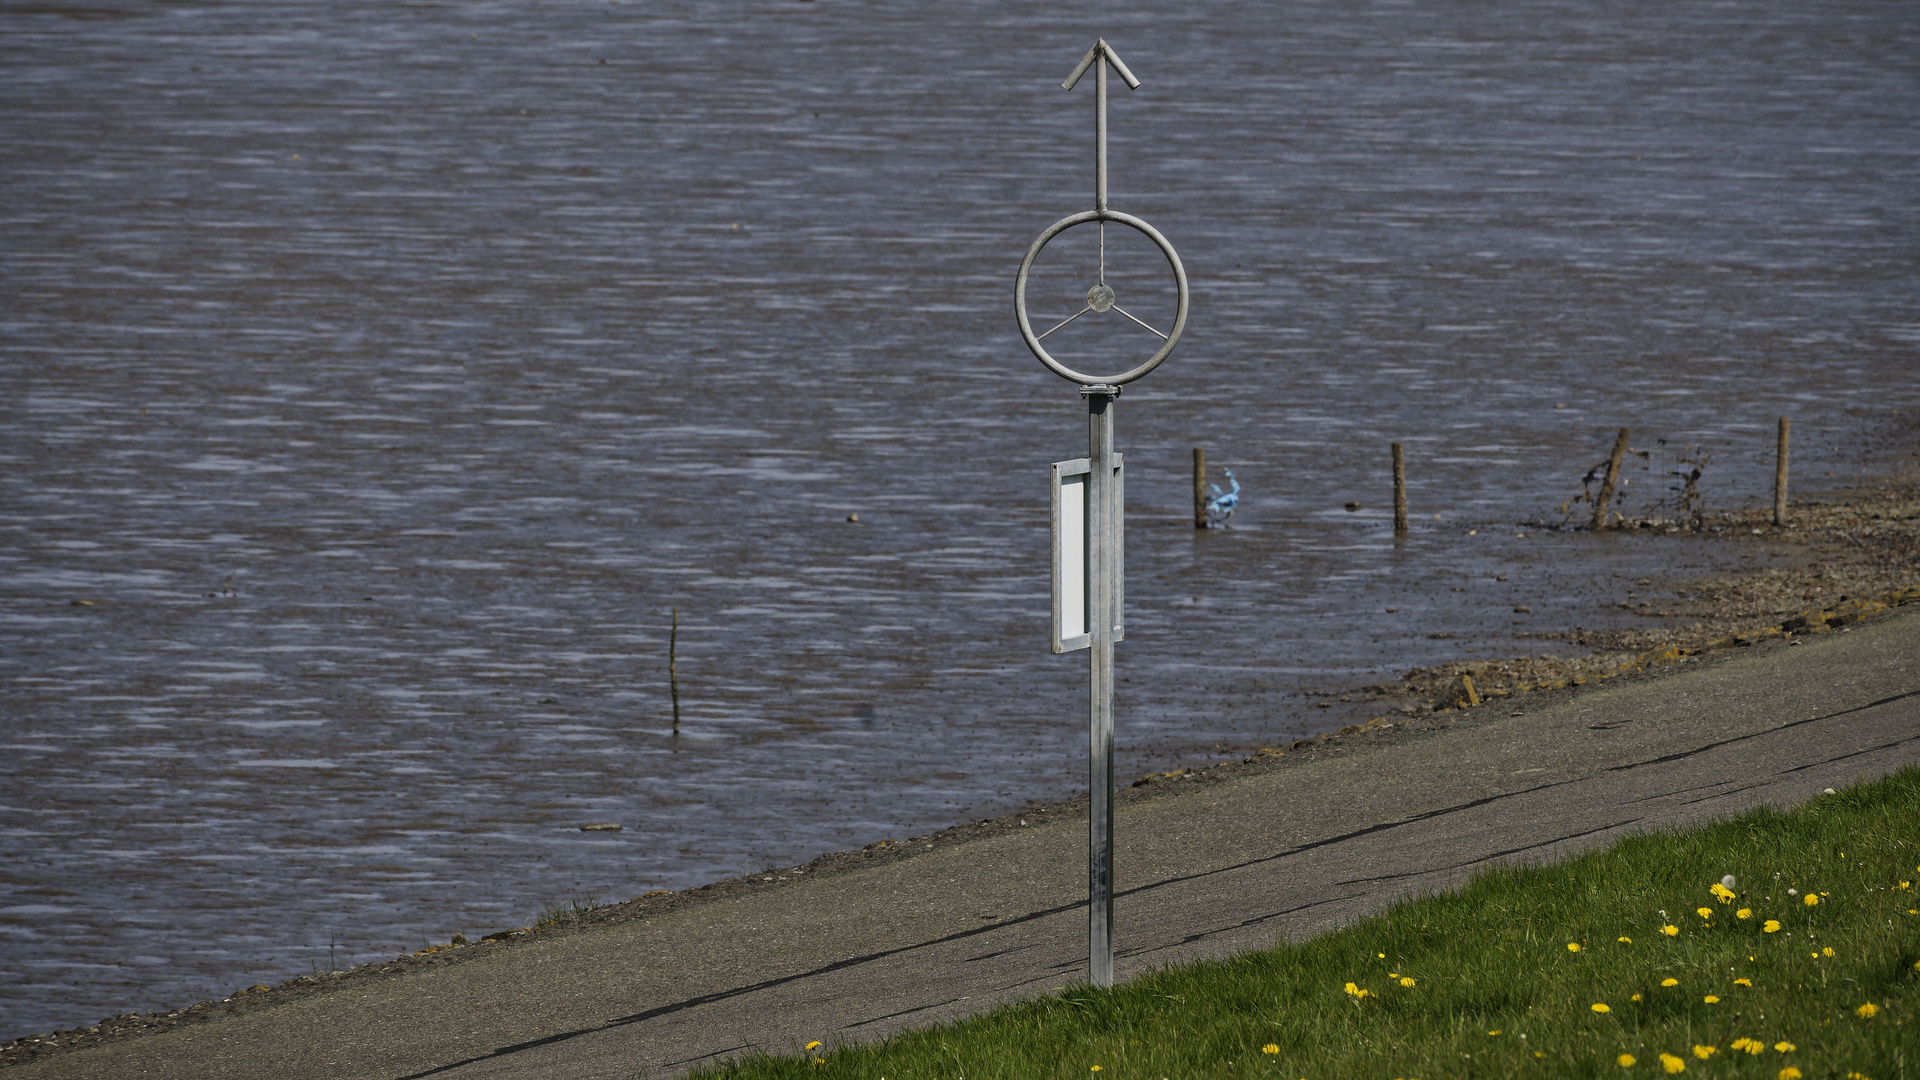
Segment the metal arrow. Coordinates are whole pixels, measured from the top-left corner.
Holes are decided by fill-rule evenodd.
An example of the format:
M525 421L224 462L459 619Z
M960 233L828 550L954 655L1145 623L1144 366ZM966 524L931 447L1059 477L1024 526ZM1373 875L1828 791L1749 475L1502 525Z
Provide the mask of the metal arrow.
M1140 83L1110 46L1102 38L1097 41L1062 84L1064 89L1071 91L1088 69L1098 64L1096 76L1096 177L1095 210L1103 212L1108 209L1107 186L1107 69L1110 65L1130 89L1137 89Z

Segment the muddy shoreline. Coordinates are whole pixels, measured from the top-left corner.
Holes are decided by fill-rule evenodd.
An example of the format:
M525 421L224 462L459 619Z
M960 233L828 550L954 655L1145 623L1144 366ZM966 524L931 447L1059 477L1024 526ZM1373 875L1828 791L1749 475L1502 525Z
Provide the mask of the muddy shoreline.
M1154 774L1137 779L1118 796L1123 803L1165 798L1253 771L1293 767L1318 755L1341 754L1384 740L1407 740L1493 716L1520 715L1610 680L1651 680L1687 665L1720 662L1754 649L1787 648L1806 635L1847 631L1850 625L1920 600L1920 477L1902 475L1793 504L1785 527L1772 524L1769 510L1740 510L1687 522L1636 519L1614 526L1670 537L1677 543L1762 543L1800 550L1804 564L1724 574L1654 595L1647 579L1624 583L1629 597L1616 605L1655 621L1642 629L1605 631L1567 630L1541 635L1589 651L1579 655L1465 661L1407 671L1397 681L1324 691L1324 698L1377 715L1333 732L1276 746L1256 747L1209 767ZM224 998L166 1012L125 1014L89 1027L26 1036L0 1044L0 1067L279 1005L429 966L458 963L533 940L580 933L604 924L647 918L801 880L917 856L933 847L963 843L1084 812L1085 796L908 838L879 840L860 849L826 854L804 865L728 879L677 892L661 891L566 916L544 925L505 929L468 943L462 939L352 969L295 977L273 987L258 983Z

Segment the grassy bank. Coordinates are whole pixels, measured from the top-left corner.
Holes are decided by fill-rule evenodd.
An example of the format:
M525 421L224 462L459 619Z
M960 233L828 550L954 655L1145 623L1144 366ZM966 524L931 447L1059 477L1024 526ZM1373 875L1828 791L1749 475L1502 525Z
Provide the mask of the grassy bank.
M751 1059L700 1073L703 1077L1007 1078L1408 1077L1862 1077L1878 1080L1920 1075L1920 769L1913 768L1786 813L1764 810L1691 832L1638 837L1558 866L1489 871L1458 893L1412 901L1335 934L1226 961L1161 971L1105 993L1084 987L870 1046L817 1046L799 1057Z

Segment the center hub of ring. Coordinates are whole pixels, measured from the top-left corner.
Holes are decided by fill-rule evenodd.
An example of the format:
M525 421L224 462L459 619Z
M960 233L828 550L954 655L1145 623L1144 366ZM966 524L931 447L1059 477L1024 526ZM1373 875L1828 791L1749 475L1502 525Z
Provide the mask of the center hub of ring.
M1112 308L1115 302L1115 294L1112 288L1104 283L1099 283L1089 289L1086 300L1087 304L1093 311L1103 313Z

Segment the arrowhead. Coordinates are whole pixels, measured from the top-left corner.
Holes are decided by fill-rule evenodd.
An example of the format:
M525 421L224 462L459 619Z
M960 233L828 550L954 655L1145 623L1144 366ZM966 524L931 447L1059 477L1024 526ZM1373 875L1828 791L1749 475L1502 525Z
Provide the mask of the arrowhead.
M1063 83L1063 89L1071 90L1090 67L1098 60L1104 59L1117 73L1130 89L1137 89L1140 84L1138 79L1133 75L1116 53L1103 39L1098 39Z

